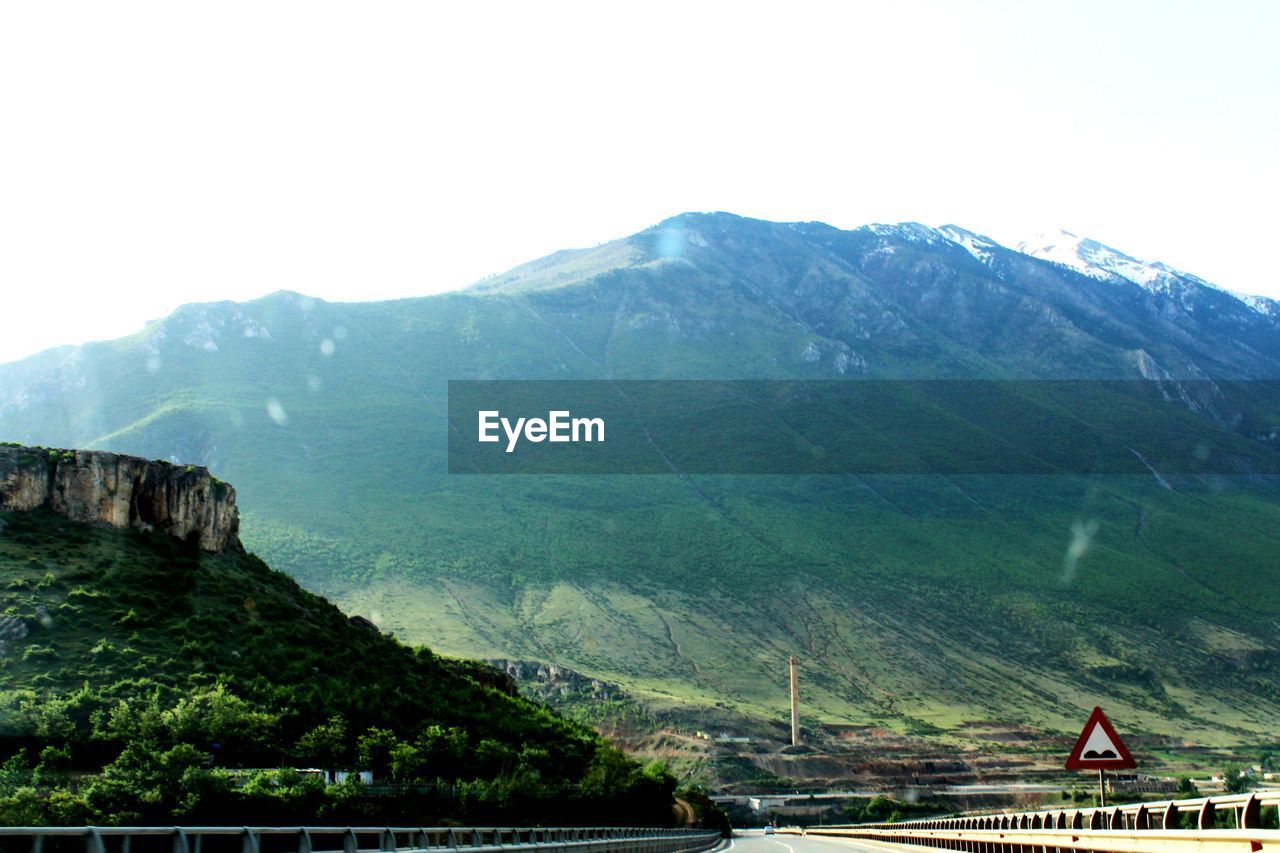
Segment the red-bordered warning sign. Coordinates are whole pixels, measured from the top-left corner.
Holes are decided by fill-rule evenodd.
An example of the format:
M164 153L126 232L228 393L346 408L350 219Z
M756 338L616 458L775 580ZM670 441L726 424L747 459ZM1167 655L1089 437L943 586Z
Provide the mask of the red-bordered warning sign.
M1065 765L1066 769L1075 770L1126 769L1136 767L1136 763L1122 740L1100 707L1095 707Z

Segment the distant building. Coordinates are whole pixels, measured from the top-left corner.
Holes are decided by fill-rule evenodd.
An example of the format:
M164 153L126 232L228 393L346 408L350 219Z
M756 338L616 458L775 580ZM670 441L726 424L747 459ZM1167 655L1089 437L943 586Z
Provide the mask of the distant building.
M1108 777L1109 787L1115 792L1138 793L1169 794L1176 793L1178 780L1169 778L1155 777L1139 774L1116 774Z
M354 773L364 785L373 785L374 779L372 771L357 771L311 768L226 768L222 772L236 780L241 785L251 777L259 773L280 773L288 771L304 777L315 777L320 779L326 784L340 784L346 781Z

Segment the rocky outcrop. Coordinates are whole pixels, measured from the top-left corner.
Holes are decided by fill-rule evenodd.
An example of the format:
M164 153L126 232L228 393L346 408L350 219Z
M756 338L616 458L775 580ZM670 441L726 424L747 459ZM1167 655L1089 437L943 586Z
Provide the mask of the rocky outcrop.
M522 692L554 705L558 700L587 699L595 701L605 701L622 698L624 693L617 685L589 677L567 667L551 663L502 659L489 659L488 663L514 680Z
M119 528L160 531L197 545L204 551L218 552L240 547L238 536L239 519L234 488L212 476L205 467L178 465L107 452L0 445L0 510L32 510L44 507L75 521L106 524Z

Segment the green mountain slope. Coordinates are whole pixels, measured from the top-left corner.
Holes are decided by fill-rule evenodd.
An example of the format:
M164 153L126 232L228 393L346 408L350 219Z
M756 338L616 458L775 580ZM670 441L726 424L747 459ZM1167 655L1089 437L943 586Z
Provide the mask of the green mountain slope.
M872 723L921 732L956 731L966 720L1013 720L1064 732L1100 702L1134 729L1208 743L1256 740L1280 705L1272 672L1280 642L1275 599L1278 493L1267 478L856 476L477 477L446 474L446 380L476 378L1159 378L1207 441L1241 440L1274 455L1275 401L1266 395L1196 394L1177 380L1280 376L1280 333L1272 316L1189 280L1166 294L1087 275L994 246L983 258L917 225L843 232L818 224L775 224L716 215L685 216L597 249L555 255L456 295L338 306L283 292L252 303L188 306L131 338L52 353L0 368L0 433L12 440L81 444L202 463L238 485L248 545L308 586L410 640L454 654L556 661L663 703L730 709L772 719L785 713L785 660L802 656L809 722Z
M411 649L346 615L249 554L201 552L167 536L89 527L44 510L0 513L0 634L0 752L11 757L0 774L0 819L7 823L110 821L224 821L436 817L582 820L581 810L622 820L666 821L670 812L670 781L620 758L592 732L522 698L487 665L438 657L425 648ZM372 771L378 783L410 782L409 796L392 799L354 784L326 786L319 776L253 768L358 768Z

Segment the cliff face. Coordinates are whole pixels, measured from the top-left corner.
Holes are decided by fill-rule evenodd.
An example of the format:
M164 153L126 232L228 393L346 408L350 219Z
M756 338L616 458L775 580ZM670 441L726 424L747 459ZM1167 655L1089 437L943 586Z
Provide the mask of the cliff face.
M524 692L554 706L557 701L577 698L598 701L618 699L626 694L615 684L588 677L572 669L552 663L502 659L493 659L486 661L509 678Z
M116 527L163 531L185 541L195 541L202 550L217 552L239 547L238 532L239 520L234 488L212 477L206 468L177 465L106 452L61 450L5 445L0 446L0 510L29 510L45 507L78 522L105 523Z

